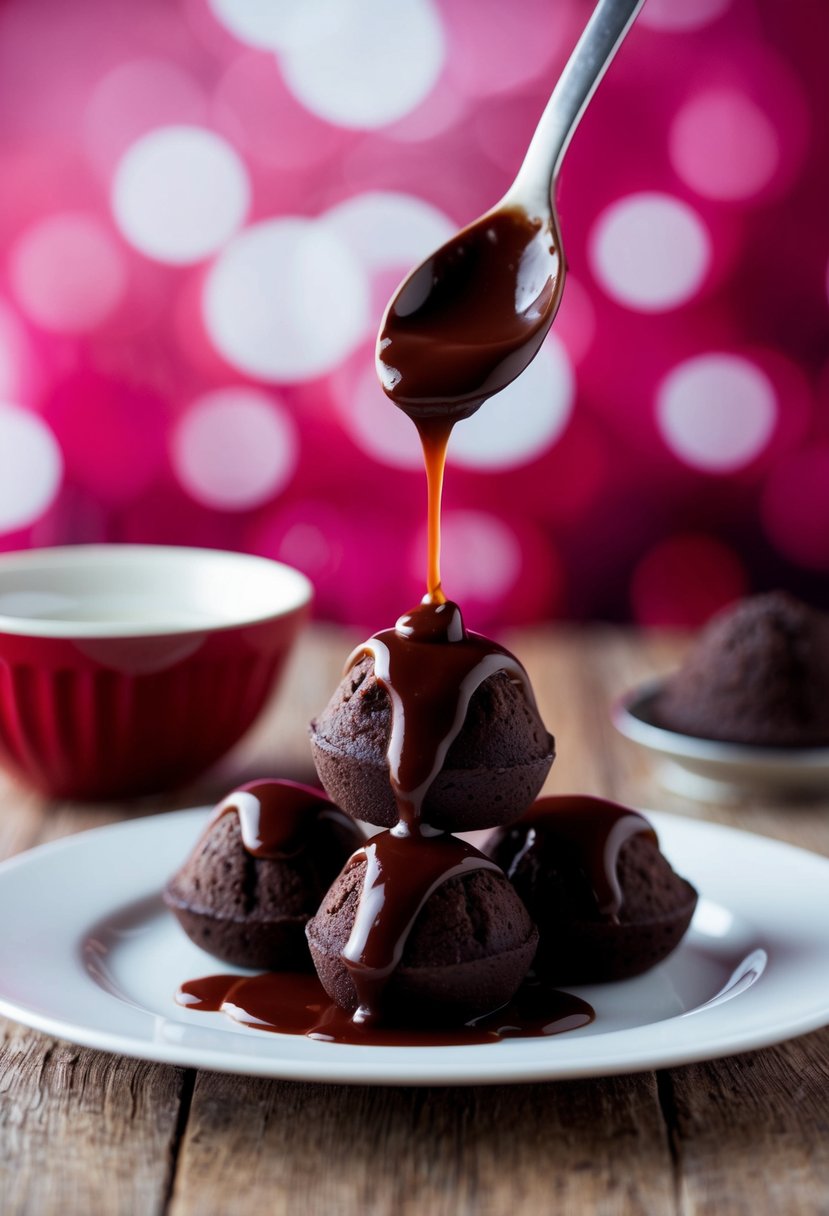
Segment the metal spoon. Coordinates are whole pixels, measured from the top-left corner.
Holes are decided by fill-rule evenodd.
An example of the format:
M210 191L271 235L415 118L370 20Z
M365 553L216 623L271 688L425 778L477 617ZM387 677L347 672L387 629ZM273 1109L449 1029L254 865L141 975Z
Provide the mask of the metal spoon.
M431 255L406 278L386 309L378 338L376 361L381 384L392 400L413 418L441 417L450 422L467 416L518 376L537 353L558 309L563 289L565 266L553 190L560 165L579 120L644 0L599 0L544 110L516 178L500 202Z

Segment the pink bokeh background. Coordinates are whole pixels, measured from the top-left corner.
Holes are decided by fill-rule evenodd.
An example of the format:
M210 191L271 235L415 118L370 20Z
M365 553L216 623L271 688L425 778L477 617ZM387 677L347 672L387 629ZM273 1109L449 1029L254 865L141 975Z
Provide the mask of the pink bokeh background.
M414 429L384 398L373 375L373 340L386 298L410 265L500 197L513 175L548 93L591 8L581 0L312 0L2 0L0 25L0 549L101 540L206 545L258 552L298 565L317 585L317 615L377 629L422 593L425 488ZM571 616L694 625L737 594L780 584L829 607L829 228L826 217L829 6L804 0L649 0L574 139L558 194L570 276L554 331L527 375L455 432L445 496L445 586L477 628Z

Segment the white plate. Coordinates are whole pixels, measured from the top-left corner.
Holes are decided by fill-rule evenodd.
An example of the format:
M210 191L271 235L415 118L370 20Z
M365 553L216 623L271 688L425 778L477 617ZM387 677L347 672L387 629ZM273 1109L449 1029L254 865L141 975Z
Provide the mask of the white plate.
M162 885L192 847L207 812L201 809L167 814L98 829L35 849L0 866L0 1012L46 1033L91 1047L176 1065L299 1080L383 1084L468 1084L514 1082L621 1073L706 1059L766 1045L829 1024L829 860L783 844L716 825L662 814L651 814L667 856L704 894L688 935L673 956L646 976L620 983L576 989L597 1009L592 1026L547 1039L518 1039L461 1047L361 1047L260 1032L236 1025L221 1015L189 1011L174 1005L173 994L181 980L228 969L190 943L159 901Z
M656 724L653 712L655 702L664 682L657 679L629 692L613 707L612 720L620 733L644 747L659 761L658 775L665 787L684 796L707 801L736 801L745 793L757 793L814 797L829 791L829 748L790 748L746 745L709 740L672 731Z

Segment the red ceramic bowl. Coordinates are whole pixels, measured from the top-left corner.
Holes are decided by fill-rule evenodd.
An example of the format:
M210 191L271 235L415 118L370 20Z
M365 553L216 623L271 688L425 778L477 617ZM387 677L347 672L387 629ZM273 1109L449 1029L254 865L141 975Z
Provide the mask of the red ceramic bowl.
M228 750L253 722L269 695L307 613L313 588L305 577L290 567L261 558L212 550L148 546L95 545L0 554L0 761L42 790L56 797L87 799L122 797L159 791L196 777Z

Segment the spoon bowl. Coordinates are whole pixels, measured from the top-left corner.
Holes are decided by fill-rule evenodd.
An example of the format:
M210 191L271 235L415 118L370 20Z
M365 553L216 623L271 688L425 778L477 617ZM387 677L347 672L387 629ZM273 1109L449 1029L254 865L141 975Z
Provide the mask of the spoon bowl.
M519 375L535 355L549 330L560 301L564 278L557 219L551 207L547 216L531 218L522 208L497 207L460 232L413 271L398 290L387 311L376 358L382 386L411 417L422 417L449 412L456 421L474 412L486 398L500 391Z
M593 13L546 106L515 180L502 201L447 242L409 274L387 307L379 333L376 358L378 376L388 397L413 419L445 419L449 425L475 412L485 400L515 380L536 355L557 313L563 289L565 265L553 191L560 164L582 114L644 0L600 0Z

